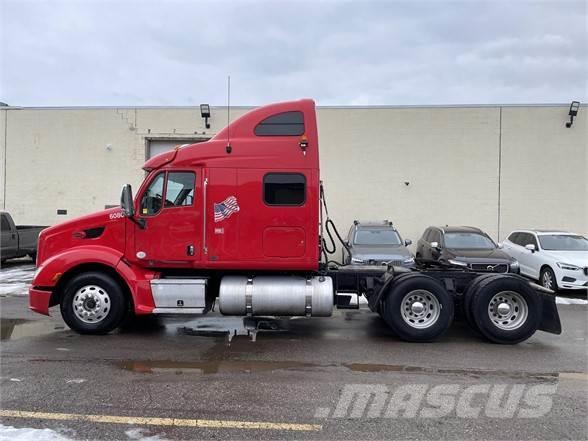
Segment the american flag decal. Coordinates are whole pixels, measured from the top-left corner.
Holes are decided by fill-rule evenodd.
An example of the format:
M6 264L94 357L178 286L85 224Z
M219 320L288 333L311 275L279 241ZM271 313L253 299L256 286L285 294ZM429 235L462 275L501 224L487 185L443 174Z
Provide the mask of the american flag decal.
M240 209L235 196L230 196L222 202L218 203L214 203L214 221L219 222L229 217L234 213L239 212L239 208Z

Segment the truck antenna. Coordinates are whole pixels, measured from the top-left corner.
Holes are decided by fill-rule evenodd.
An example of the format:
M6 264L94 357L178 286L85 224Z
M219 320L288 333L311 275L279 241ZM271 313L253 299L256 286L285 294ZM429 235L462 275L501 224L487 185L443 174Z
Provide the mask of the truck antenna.
M228 75L227 88L227 139L226 152L230 154L232 152L232 148L230 142L230 75Z

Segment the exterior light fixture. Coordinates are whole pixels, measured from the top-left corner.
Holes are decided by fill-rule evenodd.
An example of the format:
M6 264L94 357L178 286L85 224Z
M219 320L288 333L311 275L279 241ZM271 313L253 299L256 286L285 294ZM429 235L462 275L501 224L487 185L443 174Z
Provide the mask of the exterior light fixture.
M201 104L200 106L201 116L205 121L205 126L208 130L210 127L208 120L211 117L210 108L209 104Z
M570 121L566 122L565 127L570 128L573 124L574 117L576 117L578 113L580 105L580 101L572 101L570 107L568 115L569 115L570 119Z

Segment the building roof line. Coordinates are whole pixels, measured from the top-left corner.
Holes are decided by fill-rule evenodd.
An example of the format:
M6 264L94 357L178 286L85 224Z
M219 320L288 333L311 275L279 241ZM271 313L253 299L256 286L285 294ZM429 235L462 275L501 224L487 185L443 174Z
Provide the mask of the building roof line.
M570 103L523 103L521 104L443 104L421 105L318 105L316 109L362 109L360 110L395 109L460 108L490 108L511 107L515 108L520 107L569 107ZM150 110L171 109L186 109L200 111L199 105L176 105L130 106L126 105L120 106L111 105L81 106L9 106L0 106L0 110L84 110L123 109L127 110L142 109ZM243 110L247 110L260 106L241 106L231 106L231 109ZM210 105L211 109L226 109L228 106L216 106ZM587 107L588 104L581 103L579 107Z

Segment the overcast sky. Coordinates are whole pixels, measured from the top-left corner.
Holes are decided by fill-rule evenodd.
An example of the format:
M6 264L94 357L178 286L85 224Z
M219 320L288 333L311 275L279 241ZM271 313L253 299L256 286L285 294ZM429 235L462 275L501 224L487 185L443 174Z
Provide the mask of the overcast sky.
M231 75L233 105L253 105L304 97L314 98L319 105L362 105L568 102L575 99L587 102L588 40L586 1L375 1L371 2L309 1L128 1L68 0L46 1L0 0L1 65L0 101L25 106L94 105L196 105L203 102L225 105L227 75Z

